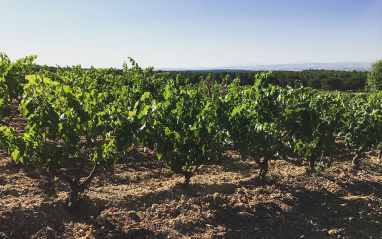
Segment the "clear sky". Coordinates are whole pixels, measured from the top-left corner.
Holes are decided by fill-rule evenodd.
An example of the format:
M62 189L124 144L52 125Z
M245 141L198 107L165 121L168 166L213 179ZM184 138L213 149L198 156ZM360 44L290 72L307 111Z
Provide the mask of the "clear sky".
M239 65L305 63L364 62L370 62L382 59L382 0L218 0L64 0L0 0L0 51L5 52L13 60L29 55L36 54L38 64L68 66L80 64L85 67L115 67L120 68L127 57L133 57L141 67L169 68L222 67Z

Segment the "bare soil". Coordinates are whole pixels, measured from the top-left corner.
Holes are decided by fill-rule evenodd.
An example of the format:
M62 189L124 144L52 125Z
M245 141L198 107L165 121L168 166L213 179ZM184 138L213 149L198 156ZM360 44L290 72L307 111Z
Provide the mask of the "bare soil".
M258 179L258 167L253 161L242 161L235 152L227 151L218 164L202 165L192 178L188 189L182 186L185 177L173 173L151 152L135 146L129 153L120 156L120 160L111 171L99 173L82 195L81 206L77 211L68 211L65 204L68 194L69 186L60 181L56 181L47 174L39 175L31 164L15 163L4 150L0 152L0 238L233 238L382 238L382 165L375 151L370 151L361 161L360 170L351 170L350 163L354 153L347 150L339 142L333 165L318 175L311 175L306 172L308 165L305 160L294 158L271 161L270 170L265 182Z

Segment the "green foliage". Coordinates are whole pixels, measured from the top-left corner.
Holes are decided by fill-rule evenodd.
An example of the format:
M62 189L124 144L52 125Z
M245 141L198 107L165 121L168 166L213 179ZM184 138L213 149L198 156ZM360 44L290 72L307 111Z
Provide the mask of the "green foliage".
M325 70L305 70L300 72L290 71L276 71L268 76L269 83L279 86L284 87L288 86L293 87L296 80L301 81L304 86L308 86L317 89L321 89L321 84L326 84L326 90L361 91L365 88L365 85L367 76L367 72L363 71L347 71ZM218 83L224 82L224 78L229 75L231 79L239 78L242 85L253 85L257 74L262 73L255 71L211 71L213 72L205 71L185 71L181 72L168 72L170 78L174 78L178 75L183 79L189 79L189 83L198 83L202 80L207 78L208 76ZM324 83L329 80L329 82ZM332 86L335 88L330 88Z
M107 71L92 69L84 72L80 67L74 67L65 71L58 71L53 80L42 74L38 74L27 76L28 83L24 87L24 93L20 108L21 112L27 119L28 126L23 136L17 136L10 134L2 140L2 144L9 147L13 150L12 156L15 160L22 161L25 156L36 168L40 173L44 167L52 174L67 182L71 188L70 207L76 207L78 193L87 186L99 167L109 168L117 161L114 135L119 122L114 112L120 112L119 105L115 100L117 89L125 89L114 85L109 87L108 83L112 84L114 78L108 80ZM88 161L95 166L86 180L80 183L81 176ZM3 132L13 132L9 129L3 129ZM105 80L101 83L99 79Z
M1 56L0 67L0 119L3 119L4 116L9 114L10 110L10 109L9 105L11 100L9 94L8 89L7 82L5 78L6 77L10 67L9 65L11 64L9 59L5 54L1 53L0 56Z
M218 116L223 112L218 112L220 99L214 95L206 95L207 90L204 86L198 87L190 85L180 85L175 81L170 81L167 85L162 86L164 90L162 96L163 101L158 102L159 96L156 100L151 97L153 106L147 115L145 125L145 136L140 136L142 144L156 149L158 158L165 161L170 168L177 173L183 173L186 177L186 184L188 184L191 172L194 166L198 167L206 160L213 160L217 159L222 150L220 142L224 136L224 134L217 124Z
M381 131L382 129L382 93L367 95L349 95L341 97L342 104L345 109L342 114L342 118L343 124L341 128L339 128L339 134L345 143L346 147L356 150L358 152L362 152L373 147L377 148L382 141Z
M71 164L78 164L84 159L90 159L95 163L100 164L105 167L110 166L115 159L114 153L112 149L114 140L109 137L112 129L112 120L108 111L108 105L103 105L103 100L107 97L95 89L87 88L87 91L78 87L69 86L39 75L32 75L28 77L29 83L25 85L25 94L21 106L22 113L27 117L28 123L27 131L24 136L28 151L26 153L31 161L37 168L47 165L54 167L64 166L68 162ZM82 150L83 147L89 148L89 150Z
M253 159L258 163L261 168L259 176L264 177L268 169L268 161L277 157L283 149L283 145L281 139L281 131L278 130L278 119L282 110L281 106L282 102L282 89L275 86L269 85L268 80L269 73L265 74L257 74L254 86L247 88L236 89L233 86L226 98L226 102L230 107L230 116L228 120L229 124L227 128L229 134L229 138L233 143L235 149L239 151L241 156L244 160L248 158Z
M321 80L321 85L322 89L327 90L342 90L343 86L342 81L340 79L332 77L331 77Z
M340 122L340 116L343 109L338 101L338 97L337 93L327 93L321 92L307 88L300 88L296 89L290 89L288 93L284 96L286 100L284 107L285 112L281 120L282 122L282 129L285 135L285 140L291 148L302 156L308 159L312 172L314 169L314 163L323 157L331 154L334 148L335 140L334 134Z
M373 63L372 64L372 68L368 75L366 84L366 90L370 92L377 92L382 90L382 60L380 60Z
M142 70L132 58L130 70L125 62L122 70L111 69L84 69L79 66L58 68L53 73L42 67L38 73L34 72L33 56L12 63L5 54L1 54L0 75L0 115L3 120L12 99L20 100L20 112L28 119L24 135L18 135L13 128L4 123L0 128L0 145L11 149L14 160L24 162L27 158L41 173L46 169L54 176L66 181L71 189L69 201L70 208L75 208L78 203L78 193L85 189L99 168L109 169L117 162L117 153L128 150L134 142L155 150L159 159L175 172L184 174L188 185L193 171L208 161L216 162L228 147L239 152L243 160L252 159L260 166L260 178L265 178L270 160L279 159L291 150L309 161L311 171L317 173L325 169L325 162L332 162L331 156L335 146L335 135L339 135L349 148L359 152L369 148L379 148L381 140L382 98L381 93L368 95L356 95L334 92L325 92L303 87L306 83L304 76L314 79L308 83L312 88L339 89L344 79L357 73L338 73L338 78L331 76L337 72L322 72L286 73L279 79L272 73L258 73L251 78L244 74L225 74L222 79L218 73L202 75L197 83L193 84L194 79L177 75L171 78L171 73L154 72L152 67ZM270 84L275 82L296 86L283 88ZM254 84L243 86L243 80ZM88 175L83 181L84 171ZM94 167L89 171L89 165Z
M26 82L26 76L35 72L35 64L32 62L38 57L34 55L26 57L18 60L12 63L8 56L4 53L0 52L0 119L4 125L8 125L12 117L12 111L10 107L10 103L14 100L16 100L20 103L23 92L23 86ZM4 123L3 118L5 117L9 117L8 121Z
M310 79L308 82L308 86L314 89L320 89L322 88L321 81L318 79Z

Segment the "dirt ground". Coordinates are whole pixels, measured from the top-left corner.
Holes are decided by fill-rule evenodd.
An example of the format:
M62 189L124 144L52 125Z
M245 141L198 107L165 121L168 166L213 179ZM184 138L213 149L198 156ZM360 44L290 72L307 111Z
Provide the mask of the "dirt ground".
M271 162L269 172L265 182L258 179L258 168L253 161L241 161L235 153L228 151L218 164L202 165L194 175L188 188L182 186L185 177L173 173L149 151L135 146L128 154L121 156L119 161L111 171L99 173L82 195L80 210L70 212L66 209L65 202L69 188L65 183L58 181L44 174L40 176L30 164L15 163L6 152L0 151L0 238L205 238L375 238L382 238L382 165L374 151L370 151L361 161L361 165L358 171L350 170L350 162L354 152L347 151L340 143L333 165L319 175L306 174L307 163L303 160L291 158Z

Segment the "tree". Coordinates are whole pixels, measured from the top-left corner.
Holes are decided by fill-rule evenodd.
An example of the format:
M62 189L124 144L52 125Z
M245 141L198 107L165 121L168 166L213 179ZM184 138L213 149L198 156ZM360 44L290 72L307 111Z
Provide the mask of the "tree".
M366 90L370 92L374 92L381 91L382 89L382 60L380 60L373 63L372 64L372 68L367 78Z
M338 78L332 77L328 77L330 78L322 79L321 82L322 89L327 90L341 90L343 86L342 87L342 82Z
M321 81L319 79L315 78L311 79L308 81L308 86L315 89L321 89Z

